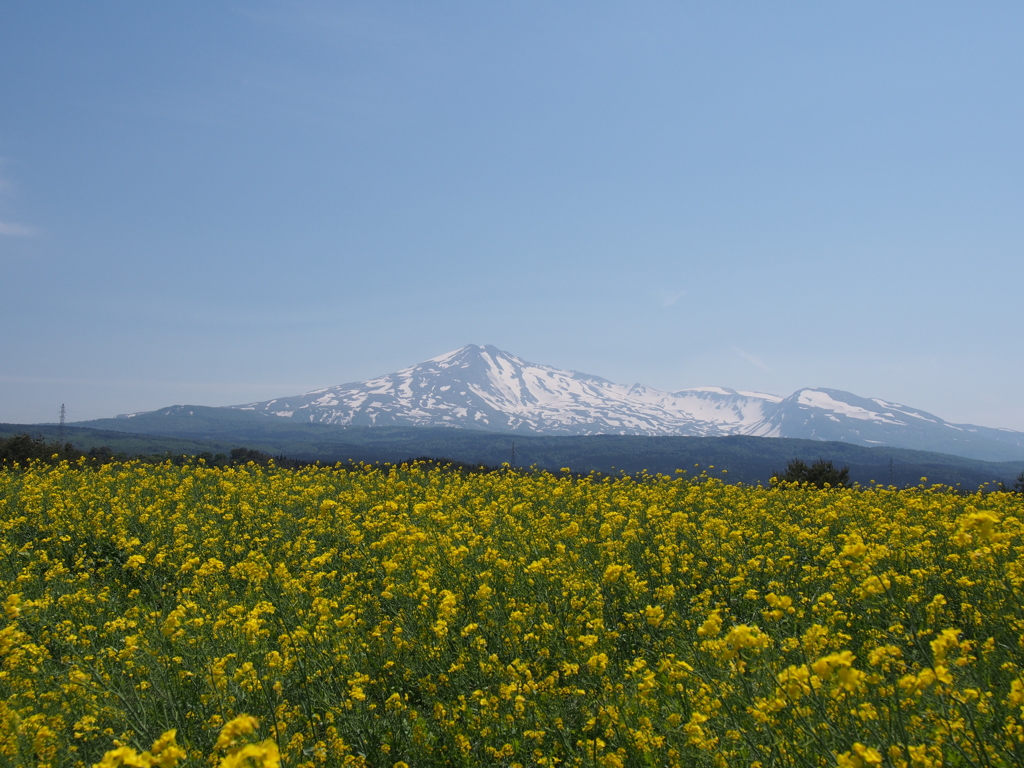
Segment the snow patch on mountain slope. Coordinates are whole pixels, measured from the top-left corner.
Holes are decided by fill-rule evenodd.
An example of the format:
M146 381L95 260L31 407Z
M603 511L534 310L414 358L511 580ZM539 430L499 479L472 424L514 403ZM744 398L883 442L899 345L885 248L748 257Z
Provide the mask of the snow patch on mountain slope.
M627 434L686 434L709 435L748 431L766 416L766 408L782 398L760 393L739 393L719 386L667 393L640 385L622 386L598 377L533 364L492 347L475 347L471 345L385 376L358 383L322 389L290 400L287 406L319 422L345 424L365 418L372 423L404 423L424 425L437 422L497 426L504 421L506 428L574 434L618 433ZM271 411L262 404L246 404L271 413L284 411L279 406Z
M840 401L833 398L823 391L806 389L800 392L798 403L822 410L840 414L854 419L901 425L905 426L905 422L896 420L891 413L881 414L870 411L864 408Z

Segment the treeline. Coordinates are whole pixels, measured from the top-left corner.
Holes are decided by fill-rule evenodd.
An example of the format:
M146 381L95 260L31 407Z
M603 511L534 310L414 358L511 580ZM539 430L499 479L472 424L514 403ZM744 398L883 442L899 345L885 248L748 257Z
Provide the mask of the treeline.
M261 466L266 466L273 462L276 466L295 469L315 463L243 447L232 449L229 454L206 452L192 455L152 454L140 454L132 455L116 453L106 446L93 448L88 451L77 450L71 442L47 441L43 437L19 434L8 438L0 438L0 467L24 466L33 461L48 464L54 464L64 461L75 464L96 465L132 460L147 463L161 463L169 461L176 465L199 464L215 467L224 467L245 465L251 462Z
M198 454L176 454L168 452L156 454L132 454L117 452L105 446L82 451L69 442L49 441L40 436L19 434L6 438L0 438L0 468L26 465L33 461L50 464L66 461L72 464L94 466L115 462L135 461L156 464L168 461L176 465L202 465L212 467L242 466L252 463L261 466L275 465L282 468L293 469L322 464L318 461L297 459L244 447L234 448L228 453L206 451ZM773 471L770 476L769 485L791 484L838 488L852 486L849 467L836 467L833 462L821 459L809 465L800 459L792 459L784 471ZM369 462L374 465L406 466L414 463L465 475L512 471L519 473L544 470L538 467L512 467L508 464L485 464L422 455L414 459ZM657 473L644 470L631 472L623 470L608 472L597 470L590 471L562 470L573 476L617 477L627 473L638 479L654 477ZM1024 470L1009 487L1001 481L981 488L1024 494ZM366 466L364 461L332 462L327 463L345 469L354 469ZM965 486L962 490L958 483L955 489L966 494L974 491L978 486ZM721 479L733 483L739 479L730 473L727 480L724 474ZM706 477L708 473L702 473L695 481ZM574 463L566 457L565 465Z
M274 465L281 468L294 469L320 464L322 462L296 459L283 455L275 455L262 451L245 447L237 447L226 453L205 451L197 454L132 454L117 452L106 446L96 447L86 451L78 450L71 442L48 441L40 436L32 436L26 433L0 439L0 467L26 466L30 463L56 464L63 461L91 466L116 462L135 461L154 464L168 462L179 466L200 464L211 467L243 466L251 463L261 466ZM398 465L419 464L465 474L479 474L500 471L501 467L474 464L448 459L439 459L425 456L399 463ZM337 462L341 467L351 469L364 465L360 462Z
M48 442L40 437L33 437L27 434L19 434L5 439L0 439L0 466L11 466L16 463L24 465L31 461L38 461L46 463L56 463L60 461L76 461L85 454L75 449L71 443Z
M832 461L821 459L809 465L797 457L789 462L784 472L774 472L770 482L774 485L785 483L807 484L815 486L821 489L828 488L844 488L851 487L849 476L849 467L838 468L834 466ZM1008 486L1001 481L992 489L1004 492L1024 494L1024 471L1021 471L1012 486Z

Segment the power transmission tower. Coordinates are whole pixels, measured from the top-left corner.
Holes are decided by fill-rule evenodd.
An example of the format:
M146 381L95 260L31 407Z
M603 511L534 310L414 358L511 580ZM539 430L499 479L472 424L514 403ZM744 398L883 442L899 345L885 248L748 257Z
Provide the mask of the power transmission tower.
M59 421L57 441L62 449L65 443L65 423L66 415L65 404L62 403L60 410L60 416Z
M895 476L894 459L890 456L889 463L890 485L895 485Z
M516 442L512 441L511 452L511 465L513 468L516 466L515 447L515 443Z

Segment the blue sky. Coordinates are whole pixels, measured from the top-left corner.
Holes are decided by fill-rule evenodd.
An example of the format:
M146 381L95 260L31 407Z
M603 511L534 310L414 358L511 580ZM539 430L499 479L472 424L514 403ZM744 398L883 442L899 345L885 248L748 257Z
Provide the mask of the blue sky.
M951 420L1024 430L1022 330L1024 271L1024 5L1008 3L513 2L39 2L0 5L0 422L55 421L62 402L74 421L181 403L223 405L282 396L386 373L469 343L492 344L529 360L668 390L711 385L788 394L802 386L824 386L899 401Z

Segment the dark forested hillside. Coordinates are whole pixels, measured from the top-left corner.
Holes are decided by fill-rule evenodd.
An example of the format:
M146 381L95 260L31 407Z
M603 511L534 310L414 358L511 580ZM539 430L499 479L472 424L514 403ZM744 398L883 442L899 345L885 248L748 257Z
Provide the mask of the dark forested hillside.
M65 427L65 439L84 451L104 445L119 454L228 454L240 445L273 456L284 455L298 460L332 462L341 461L396 462L424 456L492 466L505 463L556 470L566 466L576 471L672 473L679 468L691 473L705 471L729 481L765 484L771 476L795 458L810 464L821 459L849 469L850 482L916 485L922 476L933 482L972 488L1001 481L1010 486L1024 468L1024 462L993 463L942 454L900 449L867 448L839 442L739 436L706 438L602 435L552 437L500 434L459 429L399 427L343 427L304 423L226 409L181 406L129 419L111 419ZM51 440L56 439L58 425L0 425L0 438L28 431Z

